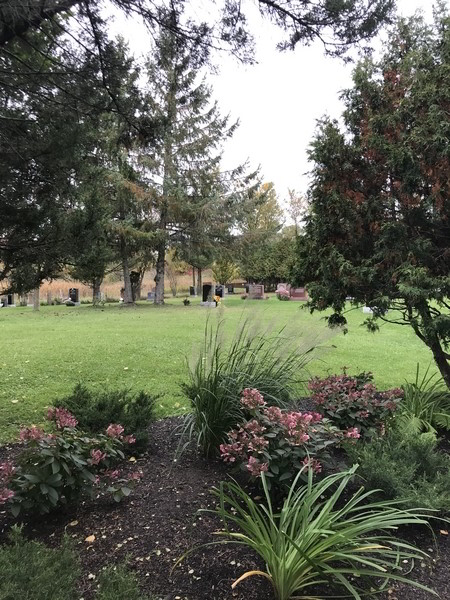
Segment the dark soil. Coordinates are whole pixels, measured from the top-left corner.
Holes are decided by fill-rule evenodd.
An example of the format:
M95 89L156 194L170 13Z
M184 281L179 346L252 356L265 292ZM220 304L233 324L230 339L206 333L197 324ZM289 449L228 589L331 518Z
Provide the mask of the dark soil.
M265 568L255 553L242 547L230 545L210 547L197 550L171 572L174 563L191 547L211 542L215 537L211 534L221 526L217 518L196 514L199 508L215 507L215 500L209 490L227 477L227 470L222 463L201 459L193 451L186 451L180 461L173 461L177 442L172 435L177 419L167 419L155 423L150 429L151 447L145 456L137 458L137 464L144 476L129 499L119 504L111 503L106 496L84 503L70 511L51 516L26 524L24 534L56 547L66 532L73 539L80 553L83 575L80 585L80 596L87 600L92 598L96 583L94 578L105 565L126 561L139 576L143 592L164 600L273 600L273 594L269 582L261 577L248 578L232 591L231 583L248 570ZM448 573L450 562L450 545L443 524L436 529L436 546L428 530L407 530L402 534L404 538L430 553L430 559L414 566L411 577L438 592L442 600L450 599L450 580ZM406 586L393 584L383 598L393 600L424 600L432 597L428 593ZM4 541L8 530L13 521L5 512L0 512L0 542ZM0 447L0 460L15 454L17 447ZM85 542L86 538L94 534L96 540L91 543ZM314 590L317 594L326 593L325 589Z

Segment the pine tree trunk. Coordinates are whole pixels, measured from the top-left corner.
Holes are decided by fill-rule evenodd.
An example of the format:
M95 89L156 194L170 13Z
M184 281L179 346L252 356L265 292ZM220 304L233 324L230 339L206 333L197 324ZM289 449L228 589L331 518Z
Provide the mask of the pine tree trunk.
M450 389L450 364L441 346L438 341L430 345L430 348L433 354L434 360L448 388Z
M154 304L159 305L163 305L164 303L165 272L165 255L166 247L165 240L163 240L158 244L158 249L156 265L156 272L154 280L155 282L155 291Z
M194 266L192 271L193 281L193 286L195 290L196 283L195 272L195 268Z
M40 309L40 288L38 287L34 290L33 301L33 310L35 311L39 311Z
M93 282L92 283L93 297L92 295L93 305L95 306L100 302L101 298L101 286L102 280L99 278L94 278Z
M422 321L422 332L418 331L417 325L413 328L419 337L430 349L433 355L434 360L448 388L450 389L450 364L447 358L446 354L442 348L440 341L433 328L433 320L428 306L426 304L417 308Z
M197 295L201 297L202 295L202 286L203 288L202 279L202 270L203 269L199 268L197 270Z
M132 305L133 303L132 288L131 284L130 271L126 249L126 245L125 240L122 239L121 242L122 266L123 270L124 290L123 301L125 305Z

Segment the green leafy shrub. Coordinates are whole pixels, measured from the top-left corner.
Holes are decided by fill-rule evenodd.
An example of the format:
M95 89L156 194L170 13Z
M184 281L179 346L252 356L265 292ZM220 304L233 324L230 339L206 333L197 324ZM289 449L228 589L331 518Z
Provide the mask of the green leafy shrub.
M348 447L347 451L352 461L357 461L360 465L360 472L366 483L366 488L381 490L388 499L403 499L404 506L419 506L444 512L450 511L450 457L437 449L437 439L434 433L413 434L392 427L384 436L375 437L366 443Z
M14 527L9 536L10 544L0 545L0 599L5 600L12 600L22 598L29 600L78 600L79 596L75 589L75 585L80 573L77 557L68 540L64 539L62 545L56 549L47 547L43 544L35 541L28 541L24 539L19 528Z
M349 376L345 372L340 375L335 375L324 378L315 377L309 381L308 387L312 394L312 399L315 403L318 411L324 416L328 418L337 426L344 431L354 427L363 435L373 435L383 429L386 422L393 414L403 396L403 392L400 388L379 392L372 383L373 377L371 373L362 373L356 376Z
M75 415L81 429L85 431L96 433L104 431L110 423L120 423L124 428L125 433L134 435L136 442L133 446L133 452L144 451L148 444L147 426L154 420L154 409L156 398L143 391L133 394L128 390L94 391L79 382L68 397L55 401L54 406L65 408Z
M437 374L428 375L429 371L429 366L421 380L419 378L419 365L417 363L416 378L414 383L407 383L403 385L404 396L400 404L398 418L403 428L414 433L418 433L422 431L428 431L435 432L438 427L450 430L450 392L444 381L440 376L436 380Z
M330 475L321 481L313 482L312 470L309 470L307 485L299 487L298 483L301 473L297 475L279 512L274 512L264 472L261 476L265 495L265 504L257 504L236 482L222 483L213 492L219 501L218 509L206 509L202 511L220 516L226 529L217 533L224 541L249 546L261 557L267 570L246 572L234 582L233 587L246 578L258 575L266 577L272 584L277 600L287 600L291 598L315 598L314 586L327 583L339 585L347 597L360 598L385 588L390 580L401 581L423 589L422 585L406 578L403 561L423 559L426 553L388 534L399 527L408 524L418 525L427 524L426 516L419 511L405 510L392 506L392 502L373 501L373 492L364 492L362 488L349 498L347 486L357 470L356 465L346 472ZM370 580L370 589L361 589L366 580Z
M183 434L195 442L204 455L209 456L217 453L220 445L226 441L228 432L244 419L240 399L241 392L246 388L254 388L259 390L269 404L282 406L296 396L298 386L307 365L311 359L315 344L308 340L294 339L285 333L284 328L274 331L253 327L251 321L247 319L237 331L230 345L226 344L222 334L223 321L219 321L215 328L207 322L206 326L203 346L194 365L190 370L188 383L181 384L184 394L190 399L192 411L186 418Z
M124 565L119 565L115 567L110 566L101 571L97 580L98 585L98 589L95 596L96 600L152 600L140 593L137 576Z
M261 394L256 390L245 389L241 399L246 420L228 434L228 443L220 445L221 457L226 462L239 465L254 477L258 477L264 471L268 487L290 484L300 469L307 475L305 468L317 473L322 472L322 463L327 460L329 447L338 444L342 436L348 435L353 437L353 432L341 433L318 413L304 412L284 411L277 407L268 407Z
M0 504L7 504L15 517L22 511L33 513L44 514L63 505L77 501L83 493L93 496L101 485L113 496L114 500L119 501L130 494L133 484L139 477L139 473L134 473L129 477L123 477L118 470L113 467L124 458L123 445L134 442L133 436L123 436L123 427L118 424L110 424L105 433L89 436L76 429L77 421L67 410L58 408L49 409L49 419L55 421L57 429L54 433L48 434L36 427L22 429L20 436L26 447L19 456L16 465L9 462L0 464Z

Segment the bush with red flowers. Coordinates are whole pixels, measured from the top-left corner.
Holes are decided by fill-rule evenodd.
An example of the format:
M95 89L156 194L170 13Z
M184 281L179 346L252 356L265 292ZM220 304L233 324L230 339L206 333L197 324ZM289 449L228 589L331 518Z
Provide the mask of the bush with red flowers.
M54 423L55 429L53 433L47 433L35 426L22 429L19 437L26 447L19 456L17 464L7 462L0 464L0 503L8 506L16 517L21 511L44 514L62 505L78 500L82 494L93 495L103 489L119 501L130 494L133 485L139 477L139 473L134 473L130 476L124 476L114 466L124 458L123 448L128 444L133 444L135 440L132 435L123 436L123 427L118 424L110 424L105 434L89 435L77 430L77 420L70 412L63 408L51 408L48 412L47 418Z
M351 437L345 432L341 432L317 412L300 412L283 410L273 406L268 407L259 391L255 389L247 389L242 392L241 403L247 418L239 427L229 432L228 443L220 445L221 458L226 462L238 465L256 478L264 471L269 484L277 486L290 483L302 467L307 466L304 472L306 478L309 468L316 473L322 472L322 462L326 460L329 447L338 444L343 437Z
M312 399L315 403L318 412L324 417L330 419L333 424L342 429L357 431L362 435L370 435L383 433L387 421L391 418L403 396L403 390L398 388L385 391L378 391L373 383L373 377L371 373L364 373L354 376L347 375L345 371L340 375L335 375L324 378L315 377L308 383L308 387L312 394ZM356 437L356 434L349 437Z

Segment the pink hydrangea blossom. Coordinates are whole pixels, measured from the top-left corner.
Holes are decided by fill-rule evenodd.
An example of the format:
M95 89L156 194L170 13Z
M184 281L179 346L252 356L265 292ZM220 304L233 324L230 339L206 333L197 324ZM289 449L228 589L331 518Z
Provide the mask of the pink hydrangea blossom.
M318 473L322 472L322 465L317 459L309 457L305 457L302 462L308 470L312 469L314 473Z
M136 438L131 434L129 435L123 436L122 440L126 443L131 444L137 443L136 442Z
M257 389L247 388L243 390L241 397L241 404L245 407L250 410L265 406L266 404L263 397Z
M280 422L282 418L283 415L281 409L278 407L271 406L271 407L266 408L264 411L265 416L271 421L275 423Z
M11 490L5 487L4 488L0 488L0 505L5 503L10 499L14 497L15 493Z
M250 472L252 476L257 477L263 472L266 472L268 469L268 463L260 463L255 457L251 456L250 457L247 466L248 471Z
M124 430L124 428L119 424L110 424L106 430L106 434L110 437L113 438L119 438L122 434Z
M11 462L7 461L6 462L0 463L0 482L9 480L14 474L16 470L15 466Z
M40 440L46 436L43 430L33 425L33 426L21 429L19 436L21 441L36 441Z
M55 422L58 429L70 428L74 428L77 426L78 422L74 415L67 410L63 408L55 408L53 407L48 409L47 415L47 419Z
M345 433L345 437L350 438L357 439L361 437L360 433L357 427L352 427L354 428L349 428Z
M90 453L91 457L89 461L91 465L98 465L101 461L105 459L106 455L107 454L103 452L99 449L92 449Z

